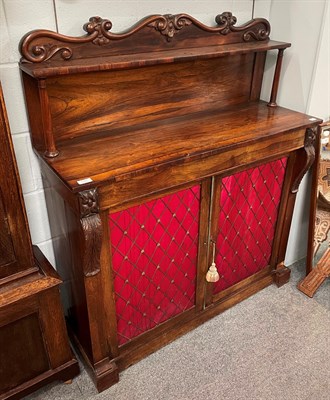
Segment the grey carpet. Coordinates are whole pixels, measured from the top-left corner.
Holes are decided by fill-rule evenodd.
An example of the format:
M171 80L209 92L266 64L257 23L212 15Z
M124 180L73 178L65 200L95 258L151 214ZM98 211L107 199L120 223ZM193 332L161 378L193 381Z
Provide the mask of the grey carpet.
M25 399L33 400L76 400L80 399L87 400L202 400L216 399L221 400L330 400L330 279L323 284L313 299L307 297L296 289L297 282L303 277L304 262L293 265L290 283L280 288L272 285L201 326L121 373L119 383L98 395L85 370L69 385L58 383L51 384Z

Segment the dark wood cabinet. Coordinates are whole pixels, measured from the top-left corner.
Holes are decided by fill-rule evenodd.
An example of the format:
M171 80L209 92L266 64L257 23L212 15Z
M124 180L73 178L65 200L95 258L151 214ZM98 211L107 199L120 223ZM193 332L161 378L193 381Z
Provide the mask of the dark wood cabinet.
M275 281L280 286L289 280L290 270L283 264L296 194L300 181L315 157L314 143L320 121L303 114L279 107L276 102L283 52L291 44L269 40L269 21L257 18L242 26L235 26L236 18L227 12L216 17L216 26L208 27L186 14L148 16L123 34L111 33L111 22L93 16L85 26L86 36L74 38L43 30L31 32L21 40L21 67L34 147L39 158L43 175L58 201L48 200L51 223L54 228L60 221L64 238L57 254L59 261L67 249L71 260L58 263L71 285L69 293L69 316L73 336L90 369L97 388L103 390L117 381L119 372L174 339ZM274 49L279 51L269 103L259 100L266 52Z
M0 101L1 105L0 114L0 142L1 146L0 169L0 325L0 399L18 399L55 379L68 380L78 374L79 368L70 348L59 293L59 286L62 281L37 247L31 245L28 227L21 190L1 88L0 89Z
M15 258L14 250L7 219L4 206L4 201L3 203L1 192L0 193L0 219L1 223L0 232L0 265L4 266L9 264L13 262Z
M19 273L30 273L36 270L33 259L31 241L26 218L25 211L18 174L17 167L15 162L14 155L6 111L1 88L0 91L0 146L1 150L0 167L0 229L1 247L0 281L9 280Z

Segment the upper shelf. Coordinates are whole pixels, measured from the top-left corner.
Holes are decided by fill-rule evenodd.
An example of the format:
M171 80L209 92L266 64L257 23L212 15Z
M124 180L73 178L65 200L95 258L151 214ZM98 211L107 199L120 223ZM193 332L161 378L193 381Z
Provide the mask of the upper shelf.
M207 156L227 152L239 146L244 151L244 147L251 146L255 143L278 137L277 146L271 150L275 155L278 150L283 151L279 143L285 143L285 136L295 130L315 126L320 123L318 119L280 107L270 108L264 101L256 101L223 108L219 107L213 109L150 122L117 129L103 129L86 136L79 136L70 140L66 140L58 144L59 156L54 159L44 159L72 190L80 190L84 187L79 185L77 181L87 178L91 179L92 185L101 185L110 181L127 179L147 169L156 168L158 172L164 166ZM301 147L304 143L299 143L296 148ZM291 148L297 144L291 143ZM302 141L305 136L300 135Z
M261 52L274 49L285 49L291 45L283 42L268 40L261 42L256 42L209 46L197 48L166 50L149 53L139 53L124 55L118 55L105 57L91 58L73 60L69 64L64 66L62 61L58 60L47 63L35 64L25 63L21 65L21 69L30 75L36 78L48 78L48 77L78 73L125 69L177 62L181 62L194 60L215 58L229 55L244 54L252 52Z
M261 52L273 49L283 49L290 46L290 43L277 42L269 40L270 26L268 21L262 18L254 19L241 26L235 26L236 18L229 12L224 12L216 17L216 26L210 27L203 24L187 14L169 15L153 15L143 19L130 29L122 33L114 33L110 32L112 25L110 21L99 17L92 17L83 27L87 34L80 37L71 37L47 30L35 30L24 36L20 44L20 49L22 56L20 65L22 70L34 77L39 78L83 72L130 68L198 59L205 59L252 52Z

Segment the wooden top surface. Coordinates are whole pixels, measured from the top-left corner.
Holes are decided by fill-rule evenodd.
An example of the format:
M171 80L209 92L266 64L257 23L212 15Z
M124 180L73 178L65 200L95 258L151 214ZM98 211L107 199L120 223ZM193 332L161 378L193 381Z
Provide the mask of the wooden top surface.
M281 135L293 130L315 126L321 122L317 119L310 120L309 116L280 107L270 108L263 100L220 109L221 105L210 110L127 127L114 129L108 128L89 135L78 137L58 143L59 156L52 159L43 158L73 191L80 191L92 186L97 186L116 180L127 179L133 175L148 169L157 169L198 157L202 157L223 152L238 146L247 146L257 141L261 141L270 137L274 137L274 146L281 141ZM90 177L94 182L84 185L79 185L76 181Z

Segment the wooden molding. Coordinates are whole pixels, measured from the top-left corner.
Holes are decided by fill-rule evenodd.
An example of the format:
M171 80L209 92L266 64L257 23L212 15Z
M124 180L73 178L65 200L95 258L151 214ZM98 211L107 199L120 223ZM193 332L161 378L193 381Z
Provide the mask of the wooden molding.
M205 25L194 18L187 14L168 15L152 15L143 19L126 31L122 33L111 33L112 23L107 19L103 19L98 16L91 17L88 22L83 25L86 35L79 37L73 37L60 34L56 32L41 29L32 31L25 35L20 42L20 51L22 55L21 62L39 63L53 59L68 61L70 60L84 58L86 55L82 49L92 44L97 47L109 47L110 52L115 42L123 41L131 36L136 34L140 31L144 31L150 36L150 29L164 36L169 43L179 31L188 29L194 27L195 31L191 29L192 33L190 38L193 43L196 38L196 27L199 35L207 36L210 34L220 35L224 36L231 35L235 35L235 39L228 41L232 43L236 43L268 40L270 31L270 24L266 19L260 18L254 19L240 26L235 26L237 19L231 12L225 12L216 16L215 20L217 25L212 27ZM127 46L130 50L134 49L135 42L127 40ZM188 35L184 35L185 40Z

